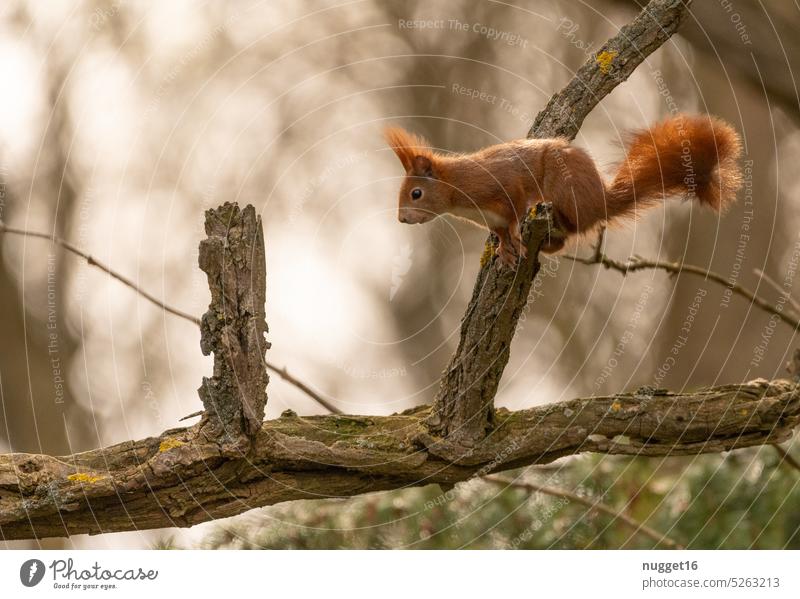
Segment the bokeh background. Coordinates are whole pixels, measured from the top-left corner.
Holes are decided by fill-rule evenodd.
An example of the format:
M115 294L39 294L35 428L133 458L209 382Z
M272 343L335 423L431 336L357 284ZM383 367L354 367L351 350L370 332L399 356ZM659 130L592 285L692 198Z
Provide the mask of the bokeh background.
M65 237L170 304L199 317L209 300L204 274L196 266L204 209L229 201L253 204L264 220L267 255L267 314L271 361L286 367L347 413L388 414L431 401L454 345L487 234L460 221L444 219L413 228L396 222L396 194L403 170L380 136L383 125L397 123L427 136L436 147L463 152L525 135L536 113L594 51L637 13L637 3L623 0L510 2L451 0L77 2L5 0L0 7L0 215L5 224ZM778 302L779 293L760 273L791 289L800 248L799 106L795 76L800 58L800 12L794 3L771 0L758 3L697 2L689 22L592 112L576 140L606 169L619 159L623 133L678 111L714 113L730 121L744 136L747 184L735 206L723 217L677 199L608 231L605 251L621 261L634 254L701 265ZM196 390L212 363L199 352L199 332L193 325L162 312L108 276L43 239L0 236L0 451L67 454L159 433L201 407ZM794 330L702 277L648 271L626 276L556 257L546 261L520 329L496 401L509 409L648 386L678 389L785 376L784 365L797 344ZM4 546L94 547L653 547L655 542L575 503L476 480L442 495L437 487L273 507L190 529L128 533ZM603 501L693 547L800 547L797 475L766 448L723 455L651 460L583 456L513 473L515 479L545 482ZM301 415L325 412L314 400L272 375L267 417L292 409ZM567 249L587 255L592 238Z

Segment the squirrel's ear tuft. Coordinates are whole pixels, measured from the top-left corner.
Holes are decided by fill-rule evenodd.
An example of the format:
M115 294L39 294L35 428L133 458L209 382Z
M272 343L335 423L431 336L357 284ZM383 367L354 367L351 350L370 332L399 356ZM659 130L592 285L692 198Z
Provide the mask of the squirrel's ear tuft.
M407 172L415 170L415 162L417 158L423 158L431 164L433 157L433 153L429 143L423 138L415 134L411 133L400 127L391 126L384 129L384 137L388 144L397 155Z
M413 160L413 172L418 175L428 177L434 177L432 161L428 157L421 155L416 155Z

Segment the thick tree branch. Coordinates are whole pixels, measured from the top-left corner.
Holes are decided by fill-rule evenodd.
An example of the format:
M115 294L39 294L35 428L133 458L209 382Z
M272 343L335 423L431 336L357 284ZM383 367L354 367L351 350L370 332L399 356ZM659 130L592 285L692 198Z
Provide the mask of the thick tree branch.
M576 136L584 120L597 104L619 84L626 80L645 59L667 41L677 30L687 15L691 0L651 0L632 22L621 28L619 34L607 41L596 54L584 63L567 86L550 98L546 106L537 116L528 133L528 138L542 138L563 137L571 139Z
M474 447L481 442L495 425L493 418L493 401L503 372L509 358L510 346L534 278L539 270L538 251L551 232L552 218L538 210L523 226L523 236L530 258L523 261L516 270L496 268L489 251L485 253L470 302L462 322L459 344L442 378L431 417L428 422L430 435L422 437L432 451L445 458L458 461L469 460ZM536 118L528 134L529 138L575 137L584 119L595 106L620 83L628 78L643 60L662 45L677 29L687 12L688 3L680 0L653 0L631 23L625 26L582 66L568 85L553 96Z
M64 457L24 454L0 455L0 536L5 540L190 525L238 514L249 509L289 500L352 496L367 492L435 483L450 485L470 478L529 464L545 464L563 456L589 452L628 455L667 456L711 453L787 440L800 419L800 392L794 383L758 381L685 393L672 393L643 389L636 393L572 400L516 412L497 410L497 426L476 452L471 465L458 465L434 455L413 442L431 410L427 406L386 417L317 416L303 419L290 412L262 424L249 456L225 454L217 442L208 442L196 427L166 431L163 435Z

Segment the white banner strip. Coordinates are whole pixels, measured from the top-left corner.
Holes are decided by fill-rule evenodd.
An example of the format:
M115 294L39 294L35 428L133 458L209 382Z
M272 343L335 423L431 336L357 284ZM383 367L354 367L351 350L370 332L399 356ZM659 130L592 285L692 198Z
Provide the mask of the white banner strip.
M42 551L13 550L0 552L0 597L36 597L97 596L121 598L164 597L229 597L255 593L264 597L318 597L328 599L408 599L412 597L489 597L576 596L579 592L594 597L800 597L798 551L559 551L537 552L515 551L293 551Z

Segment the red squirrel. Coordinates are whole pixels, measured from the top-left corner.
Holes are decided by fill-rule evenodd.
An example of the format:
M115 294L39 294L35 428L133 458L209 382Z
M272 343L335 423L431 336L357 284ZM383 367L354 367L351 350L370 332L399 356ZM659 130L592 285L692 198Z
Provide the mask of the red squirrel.
M582 149L571 145L566 138L516 140L491 146L469 154L445 154L434 151L425 139L398 127L386 127L385 138L407 171L399 193L399 221L410 224L425 223L445 213L460 217L493 232L500 239L496 254L502 264L511 266L528 254L520 233L520 223L537 202L552 202L555 223L567 238L551 236L541 249L549 253L561 250L568 238L588 232L600 223L634 215L636 210L653 205L671 195L695 196L701 203L719 211L732 201L741 185L741 173L737 163L741 148L739 136L732 127L720 119L707 115L676 115L646 129L629 133L626 155L610 182L604 181L591 157Z

